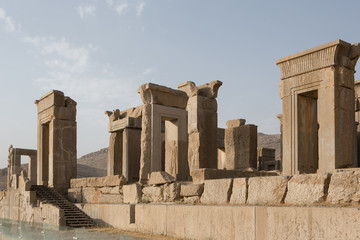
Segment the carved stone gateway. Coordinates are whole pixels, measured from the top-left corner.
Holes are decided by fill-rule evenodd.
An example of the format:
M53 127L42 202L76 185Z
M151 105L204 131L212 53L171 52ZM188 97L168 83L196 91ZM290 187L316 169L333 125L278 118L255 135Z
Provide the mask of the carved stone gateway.
M281 116L282 128L282 166L283 174L288 175L303 173L332 172L338 168L353 166L354 154L354 130L355 126L354 113L354 67L359 55L359 44L352 45L341 40L337 40L306 51L295 54L277 61L277 65L281 68L281 81L279 85L279 91L283 104L283 111Z
M9 189L11 184L11 176L14 176L19 177L21 173L21 156L27 156L29 157L28 170L28 177L31 183L32 184L36 184L37 178L37 150L27 149L13 148L12 144L9 148L8 163L7 185L8 190Z
M137 108L132 108L122 112L117 109L112 112L108 111L106 113L109 117L109 124L108 131L111 133L108 151L107 166L107 176L116 175L124 175L128 182L134 182L139 180L140 156L141 123L141 107Z
M38 168L37 175L37 184L52 187L61 190L69 188L70 180L72 178L76 178L77 172L76 129L76 102L70 98L64 96L63 92L54 90L45 95L39 100L35 101L38 112L38 151L37 164Z
M164 171L172 175L178 180L188 180L189 176L189 170L187 160L187 112L185 110L188 98L186 94L182 91L176 90L155 84L150 83L140 86L138 91L144 104L142 107L142 121L141 144L140 177L140 181L148 181L151 172ZM164 137L164 142L162 139L162 134Z

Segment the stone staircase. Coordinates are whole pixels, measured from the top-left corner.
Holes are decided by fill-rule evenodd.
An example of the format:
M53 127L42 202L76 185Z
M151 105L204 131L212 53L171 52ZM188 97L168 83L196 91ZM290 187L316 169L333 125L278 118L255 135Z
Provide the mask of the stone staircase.
M53 205L63 210L65 215L66 225L70 227L91 227L95 226L93 220L81 210L72 203L67 200L64 196L57 192L53 189L45 186L39 185L32 185L31 190L36 192L37 198L43 203L48 203Z

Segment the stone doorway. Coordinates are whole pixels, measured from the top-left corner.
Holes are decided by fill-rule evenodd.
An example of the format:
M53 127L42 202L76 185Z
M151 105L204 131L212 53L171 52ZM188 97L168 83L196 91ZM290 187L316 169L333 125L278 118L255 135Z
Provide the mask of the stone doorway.
M313 91L307 92L298 95L298 127L298 143L299 141L298 150L298 169L299 173L316 173L318 168L319 157L318 156L318 101L317 103L318 95L318 91Z

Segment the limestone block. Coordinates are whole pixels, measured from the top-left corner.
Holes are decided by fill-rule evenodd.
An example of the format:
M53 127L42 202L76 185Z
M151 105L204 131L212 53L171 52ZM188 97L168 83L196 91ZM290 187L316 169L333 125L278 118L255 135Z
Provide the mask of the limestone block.
M71 179L70 182L70 188L73 188L86 187L87 182L86 178L77 178L75 179Z
M184 203L187 204L196 204L200 202L200 197L198 196L192 196L188 197L184 197Z
M119 194L101 194L99 197L98 201L95 203L123 203L123 195Z
M135 184L128 185L124 185L123 187L124 203L137 203L140 201L142 194L141 186L139 184L135 183Z
M181 190L180 195L185 197L196 196L201 196L201 195L203 192L204 188L204 184L182 184L181 186Z
M82 189L81 187L79 188L74 188L68 189L68 193L67 196L69 201L71 202L78 203L82 202Z
M82 203L99 203L99 200L101 196L102 195L100 191L93 187L87 187L82 189Z
M120 186L117 186L113 187L103 187L99 188L99 191L103 194L122 194L122 188Z
M166 172L162 172L163 171L159 172L152 172L150 176L150 178L148 184L151 185L158 185L168 183L174 182L175 180L175 178L173 176Z
M230 128L241 127L239 126L245 125L246 121L246 119L233 119L235 120L230 120L226 122L227 127Z
M331 176L331 180L330 182L328 191L327 202L333 204L356 203L360 203L360 171L341 171L335 173Z
M247 203L250 204L262 205L271 204L278 204L282 203L287 187L288 177L282 176L276 176L272 177L257 177L249 178L248 182L249 186L248 187L248 196Z
M231 179L219 179L217 180L205 180L204 191L200 199L201 203L210 204L223 204L228 203L231 193L233 180Z
M157 104L162 105L179 108L185 109L187 103L188 97L186 93L182 91L178 90L175 90L164 86L158 85L151 83L146 83L148 84L144 84L139 87L138 92L139 93L144 104Z
M238 169L250 167L255 168L257 167L257 126L250 124L249 125L245 125L234 128L229 128L225 129L225 142L226 164L226 169Z
M109 176L105 177L103 182L103 186L121 186L127 183L127 182L126 178L122 175L121 176L119 175L112 175L114 176Z
M93 177L89 178L86 178L86 186L89 187L99 187L104 186L104 182L103 184L104 178L102 177Z
M164 200L163 191L163 187L155 186L147 186L149 187L144 187L142 190L143 195L142 198L144 201L157 202L161 202Z
M245 204L247 199L248 180L247 178L237 178L233 180L232 195L231 193L230 203L233 204Z
M164 189L163 191L164 197L164 201L167 202L174 202L174 201L179 199L180 198L180 194L181 184L176 182L174 183L164 185Z
M326 197L326 191L328 187L330 179L330 174L303 174L301 175L295 175L289 180L288 184L288 188L285 200L285 204L304 205L309 204L320 203L324 201Z

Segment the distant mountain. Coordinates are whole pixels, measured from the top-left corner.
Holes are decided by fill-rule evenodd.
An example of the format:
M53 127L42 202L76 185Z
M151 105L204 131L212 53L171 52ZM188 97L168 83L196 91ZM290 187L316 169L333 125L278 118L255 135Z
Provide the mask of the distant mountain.
M97 177L106 176L107 172L107 153L109 149L105 148L98 151L87 154L79 158L77 162L78 163L77 170L77 178L92 177ZM258 147L265 147L272 148L276 149L276 160L280 159L280 134L268 134L258 133ZM3 168L5 169L0 169L0 190L5 190L6 186L7 168ZM27 164L23 164L21 169L27 169Z

